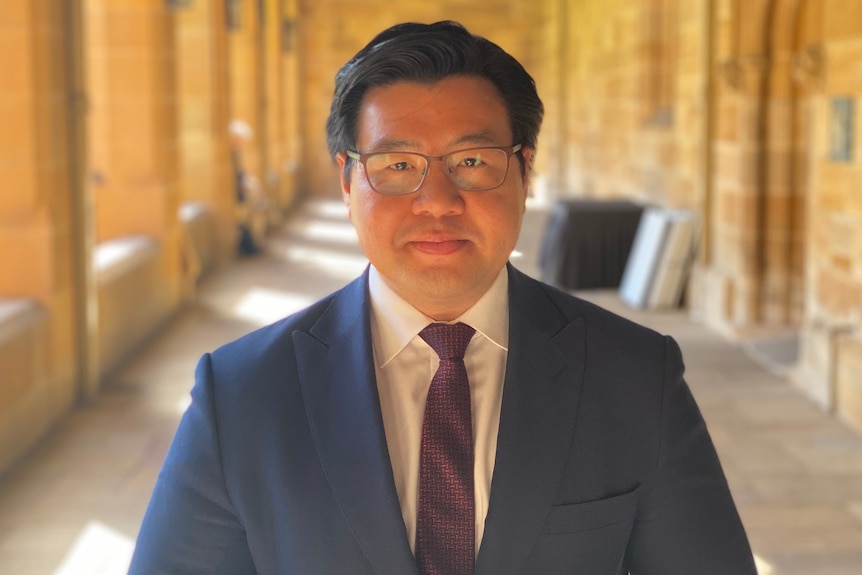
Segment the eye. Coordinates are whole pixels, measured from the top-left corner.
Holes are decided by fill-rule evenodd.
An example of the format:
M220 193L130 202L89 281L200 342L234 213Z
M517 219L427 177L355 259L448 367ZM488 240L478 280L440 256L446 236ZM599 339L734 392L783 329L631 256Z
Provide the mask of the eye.
M403 172L415 170L421 163L421 158L407 153L385 153L376 155L371 157L368 162L375 170Z
M482 159L481 155L477 154L476 155L467 157L464 158L461 163L467 167L479 167L484 163Z

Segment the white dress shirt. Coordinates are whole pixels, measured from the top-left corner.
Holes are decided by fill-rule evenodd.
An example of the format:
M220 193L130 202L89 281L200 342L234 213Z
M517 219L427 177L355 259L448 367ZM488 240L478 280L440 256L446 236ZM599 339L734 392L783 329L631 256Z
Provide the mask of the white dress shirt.
M415 543L421 434L427 393L439 363L438 354L417 334L433 320L407 303L387 286L376 269L370 266L369 285L371 304L371 327L375 369L386 438L398 496L411 548L415 552ZM475 549L479 552L488 508L491 480L494 468L502 398L502 392L508 349L508 276L505 266L486 294L466 312L451 323L464 322L476 330L465 352L465 364L470 385L474 444Z

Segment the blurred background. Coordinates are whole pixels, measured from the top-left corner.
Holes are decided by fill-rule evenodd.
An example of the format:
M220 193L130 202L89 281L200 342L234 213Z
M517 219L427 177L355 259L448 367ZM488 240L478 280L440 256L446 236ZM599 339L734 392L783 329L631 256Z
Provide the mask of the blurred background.
M291 301L302 306L362 270L361 253L329 261L318 252L302 252L285 229L309 231L312 218L333 209L337 215L315 223L330 244L355 242L349 228L340 225L338 173L326 151L324 127L337 69L384 27L402 21L457 20L515 55L533 75L546 108L530 201L548 214L533 230L532 259L543 278L569 289L620 287L625 256L613 279L591 284L568 247L585 211L606 230L621 224L620 211L660 210L691 222L669 298L634 297L634 307L668 307L726 342L741 344L820 414L856 433L862 432L862 154L862 122L854 118L862 100L862 1L848 0L436 0L3 0L0 6L0 454L0 497L0 529L0 572L51 573L23 568L33 563L45 531L15 532L26 507L65 472L53 466L41 485L20 478L19 471L78 416L116 393L147 349L197 309L234 270L261 274L273 247L339 271L333 282ZM56 565L83 530L77 522L54 535L58 545L44 562ZM258 290L257 307L276 317L293 305ZM842 549L854 555L844 563L862 569L862 535L856 533ZM156 470L175 418L147 454ZM124 534L127 543L143 508L136 506ZM153 472L137 488L145 502ZM190 387L190 370L170 374ZM94 431L89 440L104 449L104 436ZM637 239L629 228L625 255ZM123 401L136 401L129 384ZM862 473L862 457L849 471Z

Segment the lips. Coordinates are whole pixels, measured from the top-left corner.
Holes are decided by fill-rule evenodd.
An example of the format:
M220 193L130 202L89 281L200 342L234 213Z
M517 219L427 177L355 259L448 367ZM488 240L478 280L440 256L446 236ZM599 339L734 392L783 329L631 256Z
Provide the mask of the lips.
M411 242L411 245L419 252L430 255L448 255L458 251L468 244L468 240L461 240L453 239L451 240L421 240Z

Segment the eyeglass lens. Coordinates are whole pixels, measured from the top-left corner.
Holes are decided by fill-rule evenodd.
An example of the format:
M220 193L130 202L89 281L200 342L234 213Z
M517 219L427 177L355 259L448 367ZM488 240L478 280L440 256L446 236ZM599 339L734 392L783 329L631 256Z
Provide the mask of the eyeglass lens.
M508 171L509 155L505 150L492 148L478 148L453 152L442 158L445 172L456 187L464 191L474 191L491 189L501 185L505 179ZM373 189L383 194L398 194L411 193L419 188L429 167L427 158L419 154L407 152L386 152L367 156L365 162L366 175Z

